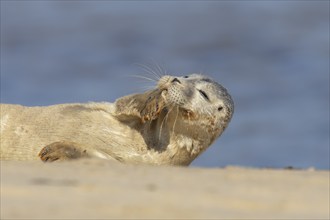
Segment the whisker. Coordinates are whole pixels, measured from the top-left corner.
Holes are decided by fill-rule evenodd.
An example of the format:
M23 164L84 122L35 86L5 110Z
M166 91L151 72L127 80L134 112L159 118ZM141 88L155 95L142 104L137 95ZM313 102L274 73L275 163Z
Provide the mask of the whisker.
M157 80L144 76L140 75L130 75L130 77L133 77L147 80L148 81L157 82Z
M164 117L164 119L162 121L159 132L159 142L161 140L161 136L164 122L168 119L168 117L169 113L173 110L173 106L172 108L168 110L168 111Z
M149 90L151 90L155 88L155 81L157 84L157 81L156 80L146 76L140 75L134 75L130 74L128 75L126 74L122 77L132 78L136 79L136 80L138 83L138 88L133 89L135 92L139 92Z
M156 68L156 70L157 70L160 77L163 76L166 71L164 71L164 70L160 65L160 64L153 59L151 59L151 61Z
M138 88L137 92L146 91L152 90L155 89L154 86L149 85L151 86L146 85L144 86L138 86L137 90Z
M176 114L175 120L173 126L172 134L174 135L175 128L178 116L179 112L179 108L178 105L176 110L177 112L177 116Z
M157 82L161 77L162 76L160 76L150 67L146 65L139 63L135 63L135 65L139 66L141 69L145 71L145 72L151 74L149 75L157 78L155 78Z

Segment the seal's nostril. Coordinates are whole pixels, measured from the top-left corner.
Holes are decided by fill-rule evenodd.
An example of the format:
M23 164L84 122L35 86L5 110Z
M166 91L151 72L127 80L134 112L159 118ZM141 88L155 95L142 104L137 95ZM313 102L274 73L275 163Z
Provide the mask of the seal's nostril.
M180 84L182 83L176 78L175 78L171 81L172 83L176 82Z

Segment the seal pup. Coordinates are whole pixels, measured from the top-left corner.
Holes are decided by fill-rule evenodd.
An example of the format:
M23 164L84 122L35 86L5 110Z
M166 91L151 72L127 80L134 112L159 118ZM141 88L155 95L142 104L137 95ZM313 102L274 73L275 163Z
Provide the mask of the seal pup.
M180 77L166 75L161 77L155 88L140 94L133 94L119 98L113 103L103 102L99 103L73 104L64 104L41 107L28 107L17 105L1 104L1 147L0 156L1 160L37 160L48 161L65 160L86 157L96 157L128 163L136 164L177 165L188 165L217 139L228 125L233 115L234 105L231 97L225 88L211 79L201 74L193 74Z

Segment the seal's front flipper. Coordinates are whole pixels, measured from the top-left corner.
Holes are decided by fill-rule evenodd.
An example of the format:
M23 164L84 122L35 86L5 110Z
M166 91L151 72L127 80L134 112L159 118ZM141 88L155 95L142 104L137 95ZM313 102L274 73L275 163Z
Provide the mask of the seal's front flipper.
M135 94L127 96L121 98L116 100L115 105L116 109L115 112L116 117L121 121L127 121L131 123L135 118L139 122L145 123L146 121L150 121L156 119L159 115L162 110L166 107L165 102L162 96L162 93L164 90L155 89L141 94Z
M55 142L48 145L41 149L41 150L38 155L41 159L42 161L46 162L50 162L58 160L68 160L81 158L85 157L89 157L87 150L80 147L77 143L65 141L60 141L62 142Z

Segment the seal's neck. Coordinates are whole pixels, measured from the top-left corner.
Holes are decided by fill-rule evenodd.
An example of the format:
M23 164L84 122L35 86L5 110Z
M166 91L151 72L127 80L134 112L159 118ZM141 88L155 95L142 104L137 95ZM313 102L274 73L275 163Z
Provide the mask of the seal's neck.
M163 110L157 119L150 121L146 122L141 130L141 133L144 138L149 149L153 150L160 153L168 153L173 154L173 157L177 156L182 157L187 157L191 158L191 162L194 159L202 152L213 142L213 138L210 139L210 135L209 131L205 128L203 128L204 125L198 121L198 123L193 120L188 119L182 114L187 114L180 109L176 108L174 109L167 109Z

